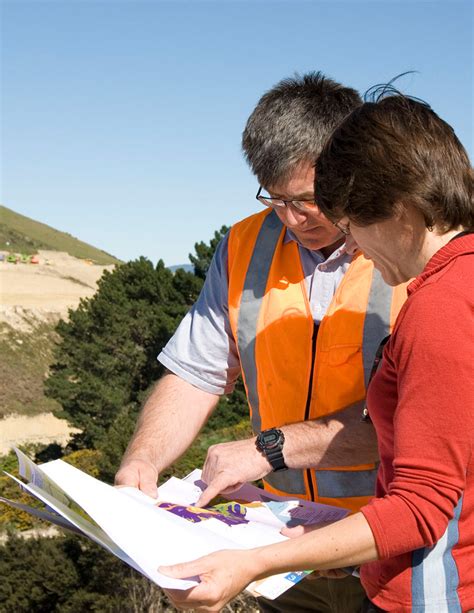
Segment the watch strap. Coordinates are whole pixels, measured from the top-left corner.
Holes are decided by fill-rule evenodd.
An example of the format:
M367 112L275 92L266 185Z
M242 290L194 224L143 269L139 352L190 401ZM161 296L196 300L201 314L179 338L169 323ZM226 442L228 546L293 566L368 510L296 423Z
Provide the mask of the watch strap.
M264 451L265 454L274 471L275 472L283 470L287 470L288 467L286 466L281 448L276 448L274 449L269 449Z

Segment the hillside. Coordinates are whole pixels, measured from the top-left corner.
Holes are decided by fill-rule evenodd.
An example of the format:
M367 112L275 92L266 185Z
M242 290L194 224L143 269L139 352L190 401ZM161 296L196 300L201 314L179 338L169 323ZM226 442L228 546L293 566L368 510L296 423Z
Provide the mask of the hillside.
M97 284L105 270L112 270L119 261L111 256L66 234L16 213L4 207L0 207L0 253L37 253L37 263L0 261L0 287L1 291L0 326L0 454L4 453L14 444L23 444L29 442L65 442L71 430L66 421L54 418L51 412L60 407L55 401L45 397L43 391L43 382L53 358L54 345L57 340L55 327L60 318L68 318L68 311L77 307L81 299L92 297L97 289Z
M77 239L69 234L57 230L47 225L19 214L4 206L0 206L0 251L28 254L33 254L40 250L46 250L64 252L77 258L92 260L94 263L104 265L120 263L120 260L109 254Z
M43 396L42 382L51 361L55 337L54 328L59 319L68 317L68 311L77 307L81 299L92 297L97 289L97 284L104 271L113 269L113 265L93 265L87 260L78 259L63 252L40 250L37 264L0 261L0 278L1 296L0 319L0 417L14 413L30 415L52 410L54 403Z
M170 271L174 273L178 270L182 269L186 272L194 272L194 265L190 264L177 264L179 265L174 265L166 267L170 270Z

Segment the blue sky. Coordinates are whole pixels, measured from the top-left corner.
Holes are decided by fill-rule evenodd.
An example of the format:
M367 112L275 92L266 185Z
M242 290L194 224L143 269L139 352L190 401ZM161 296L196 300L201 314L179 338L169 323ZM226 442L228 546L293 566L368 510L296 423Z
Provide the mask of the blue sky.
M167 265L187 262L195 241L208 240L223 223L229 225L260 208L254 197L258 186L240 154L240 137L247 118L260 96L282 78L315 69L362 91L407 70L419 71L400 81L401 90L424 99L453 126L473 160L473 29L473 3L469 0L328 1L222 0L160 1L82 0L42 1L2 0L2 203L17 211L60 229L126 260L144 255L155 261L162 257Z

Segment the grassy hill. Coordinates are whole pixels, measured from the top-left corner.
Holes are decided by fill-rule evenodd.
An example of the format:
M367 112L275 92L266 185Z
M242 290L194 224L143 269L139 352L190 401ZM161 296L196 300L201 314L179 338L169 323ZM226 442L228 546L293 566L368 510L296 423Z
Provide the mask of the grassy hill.
M43 381L53 357L54 343L57 339L54 324L45 322L36 326L33 333L27 333L11 328L0 322L0 425L2 418L10 414L35 415L61 408L55 400L45 397L43 390Z
M0 250L18 253L32 254L40 250L50 250L67 252L74 257L91 260L98 264L103 265L120 263L120 260L109 254L77 239L69 234L54 229L49 226L19 214L8 208L0 205Z
M61 315L58 302L52 297L45 314L31 312L28 306L22 303L22 295L18 294L18 302L14 303L2 300L3 307L0 316L0 424L3 417L10 414L33 415L51 411L60 407L55 401L45 397L43 393L43 380L51 362L56 339L55 326ZM120 260L65 233L17 213L0 205L0 251L29 254L42 250L65 252L76 258L93 261L98 267L82 265L83 271L77 269L77 260L63 264L53 263L48 266L46 275L41 266L34 267L35 276L28 275L28 267L19 266L7 271L7 266L1 265L0 285L4 291L2 299L13 286L12 279L16 284L23 279L23 285L38 279L42 280L45 296L49 292L60 293L60 282L64 280L64 290L67 296L71 294L67 286L72 282L78 284L78 296L87 295L95 281L95 275L100 276L101 270L96 273L96 268L112 264L121 264ZM82 291L80 286L83 278L88 280ZM10 318L10 311L17 314ZM50 282L53 289L48 290ZM37 291L32 288L29 293Z

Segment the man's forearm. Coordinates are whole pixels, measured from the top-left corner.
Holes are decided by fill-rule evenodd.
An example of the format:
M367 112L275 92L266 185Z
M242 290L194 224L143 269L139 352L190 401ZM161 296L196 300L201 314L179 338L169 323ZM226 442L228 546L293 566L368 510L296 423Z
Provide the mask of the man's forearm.
M122 460L122 464L131 459L140 459L152 463L159 472L171 464L185 452L192 443L202 427L206 422L218 402L218 396L202 391L175 375L170 373L164 376L155 387L145 404L139 417L136 429Z
M314 420L287 425L281 428L285 435L284 456L286 464L291 468L304 468L313 467L324 468L338 466L350 466L356 464L368 464L378 460L378 453L376 433L371 423L361 421L363 403L358 403L348 408L333 414Z
M339 467L373 463L378 460L376 435L372 423L361 422L362 402L341 411L320 419L280 426L285 436L283 454L286 465L295 469ZM243 440L217 444L209 448L203 470L203 480L207 483L208 487L199 499L199 504L204 507L217 494L227 489L237 489L242 483L263 478L273 470L269 461L256 447L255 437Z

